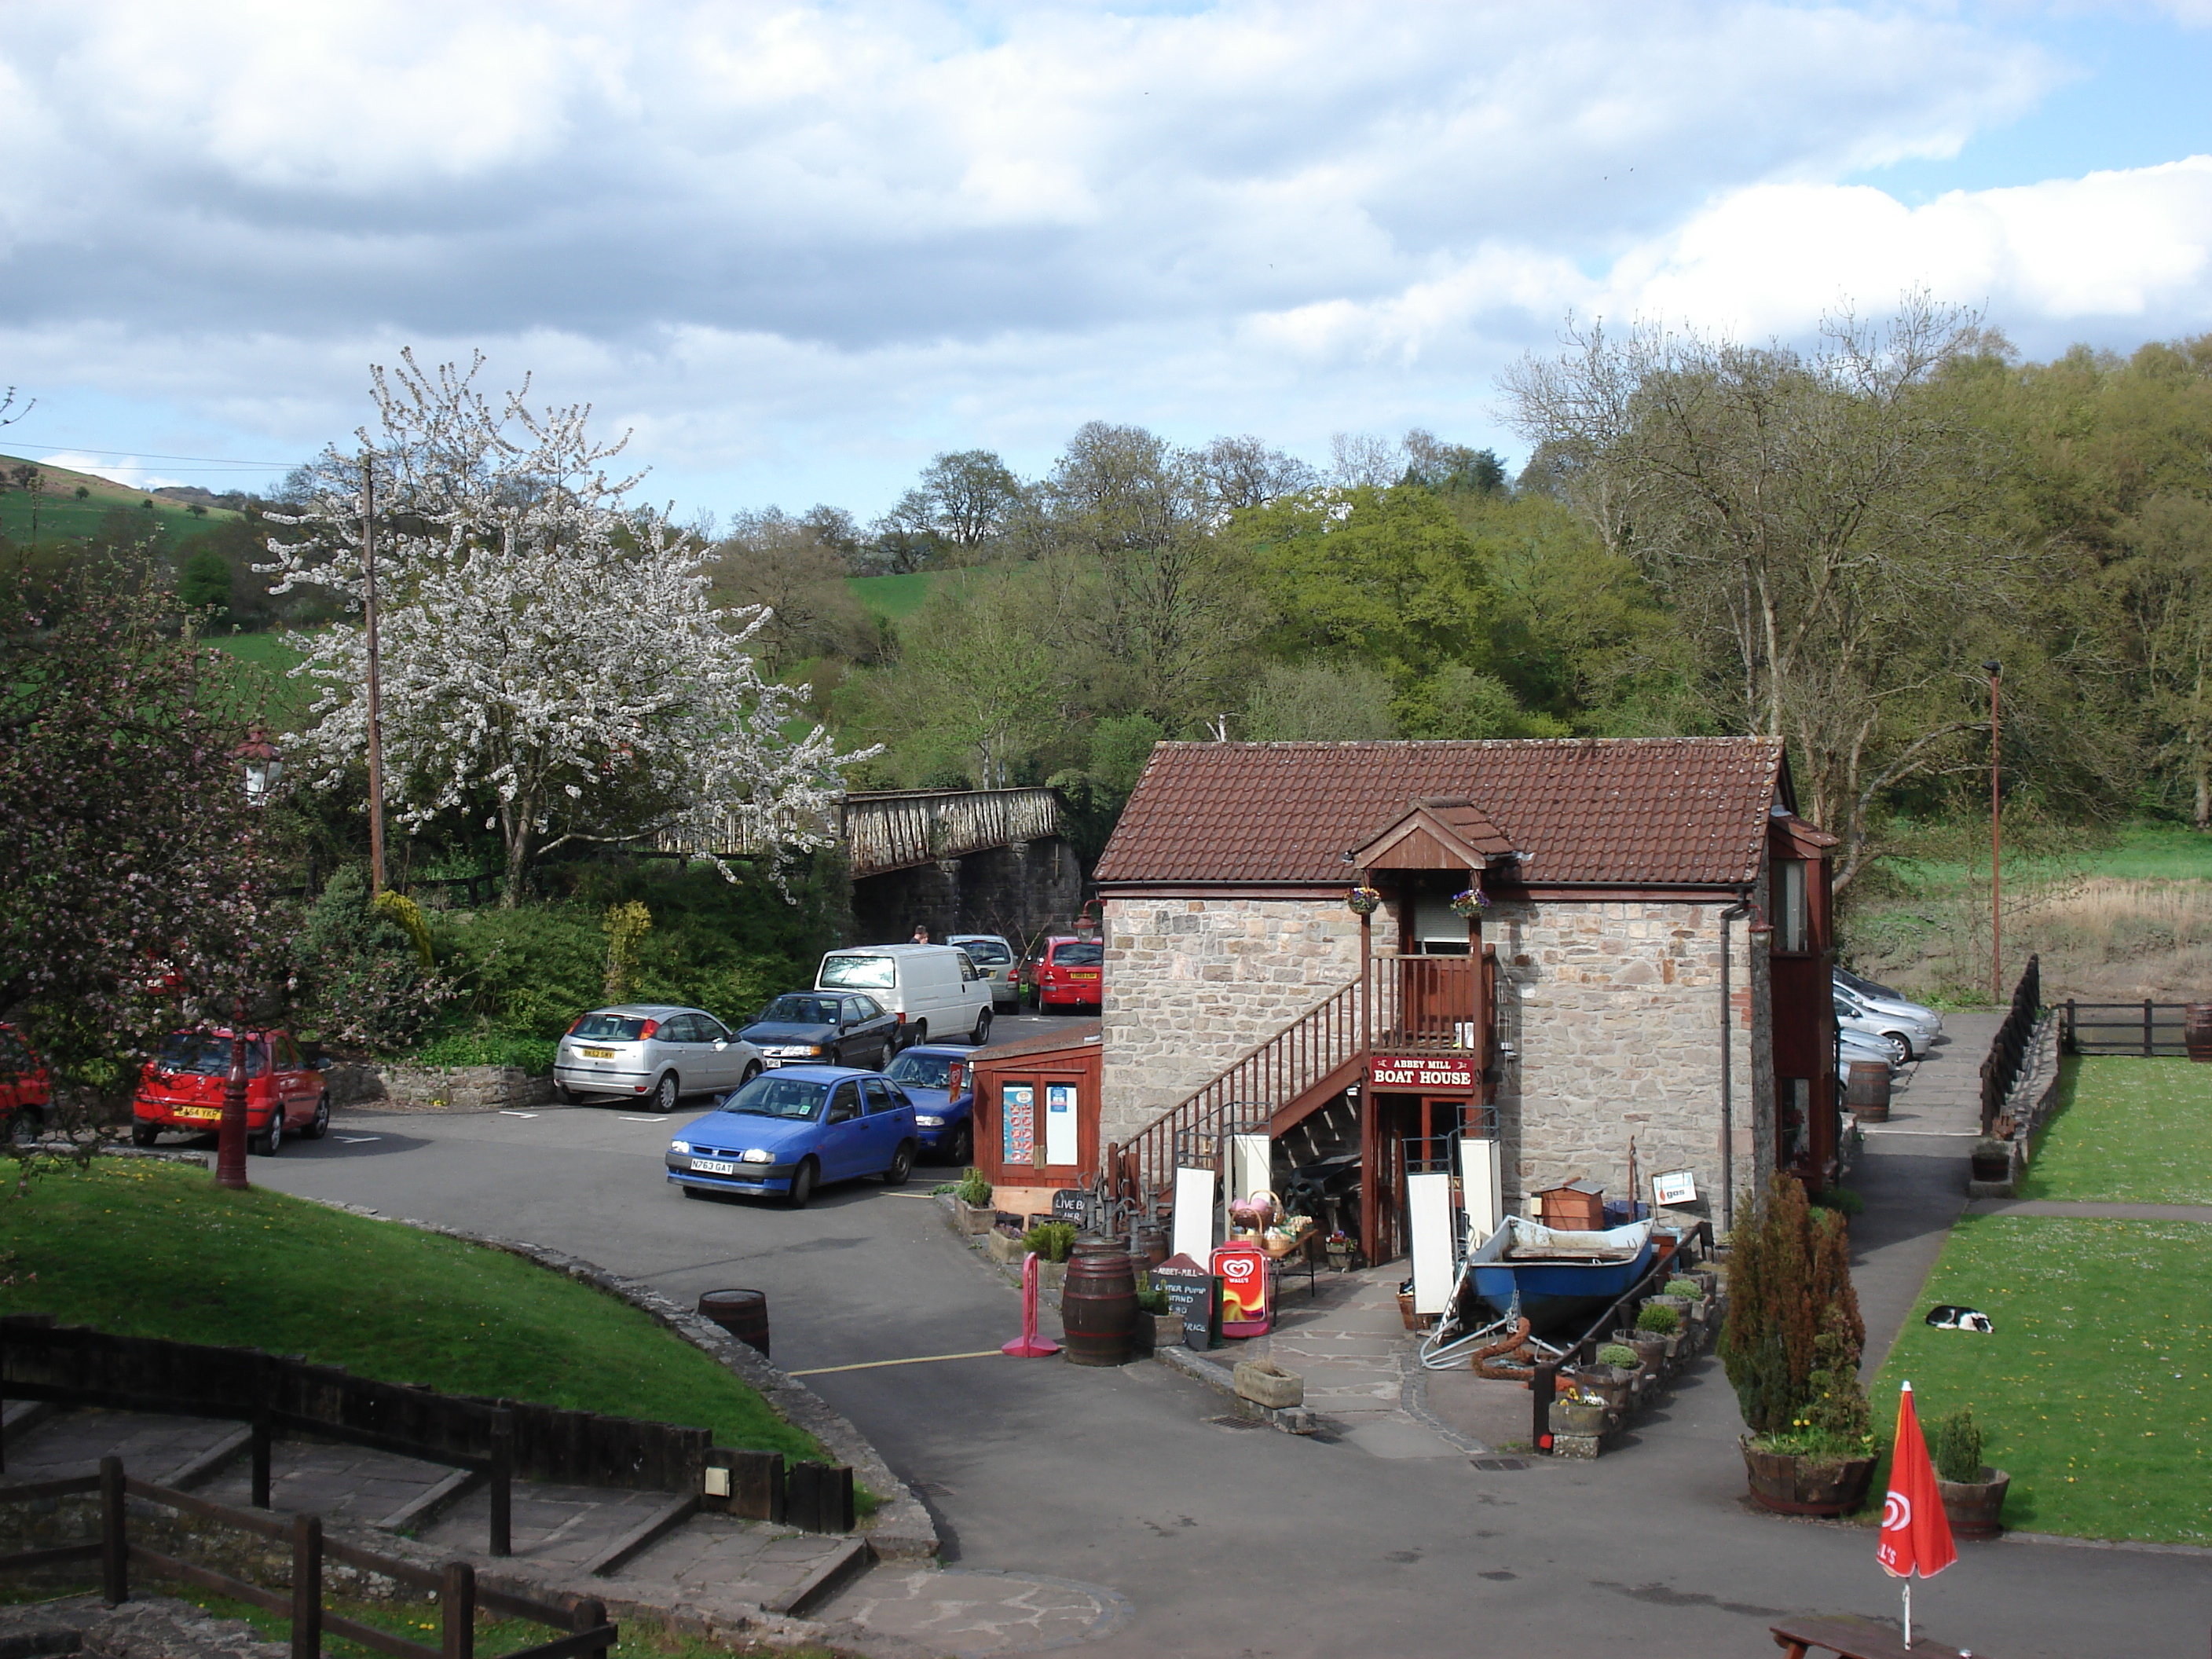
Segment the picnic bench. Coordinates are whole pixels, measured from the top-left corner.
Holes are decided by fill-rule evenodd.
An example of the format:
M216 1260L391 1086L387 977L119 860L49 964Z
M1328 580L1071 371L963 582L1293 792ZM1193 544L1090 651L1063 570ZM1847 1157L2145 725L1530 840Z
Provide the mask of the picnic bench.
M1978 1656L1917 1635L1910 1650L1904 1645L1901 1632L1883 1622L1858 1614L1808 1616L1771 1626L1771 1634L1790 1659L1805 1659L1809 1651L1832 1653L1842 1659L1988 1659L1988 1656Z

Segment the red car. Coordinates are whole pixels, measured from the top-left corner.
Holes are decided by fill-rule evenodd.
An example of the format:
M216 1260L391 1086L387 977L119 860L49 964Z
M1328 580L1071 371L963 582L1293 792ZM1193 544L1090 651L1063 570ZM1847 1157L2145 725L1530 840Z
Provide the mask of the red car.
M51 1076L36 1051L14 1026L0 1021L0 1121L3 1121L11 1138L20 1141L35 1139L51 1116Z
M1021 971L1024 988L1039 1008L1070 1005L1098 1005L1103 1001L1103 941L1055 936L1042 940L1038 955L1024 963Z
M172 1034L143 1070L133 1102L132 1144L149 1147L164 1130L198 1133L218 1129L232 1056L233 1033L228 1030L201 1028ZM320 1139L329 1127L330 1105L322 1075L307 1063L289 1033L278 1030L246 1032L248 1148L257 1155L275 1155L289 1133L307 1139Z

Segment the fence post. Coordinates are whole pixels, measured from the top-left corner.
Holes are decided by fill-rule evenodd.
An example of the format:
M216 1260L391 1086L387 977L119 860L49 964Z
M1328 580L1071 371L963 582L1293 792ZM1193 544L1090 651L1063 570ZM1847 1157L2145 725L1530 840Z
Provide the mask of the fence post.
M603 1601L593 1598L581 1598L575 1602L574 1609L574 1628L579 1632L599 1627L606 1623L606 1610ZM608 1650L605 1648L591 1650L592 1659L603 1659Z
M2154 1013L2154 1003L2147 999L2143 1004L2142 1051L2144 1057L2154 1057L2153 1030Z
M2078 1052L2078 1040L2075 1029L2075 1000L2069 998L2064 1006L2065 1009L2061 1036L2062 1052L2071 1054Z
M292 1531L292 1556L291 1659L319 1659L322 1621L321 1593L322 1539L320 1517L312 1515L301 1515L295 1517Z
M271 1413L264 1403L257 1407L251 1422L252 1505L264 1510L271 1507L271 1472L270 1466L272 1429Z
M492 1555L503 1558L511 1554L511 1491L514 1456L514 1421L512 1411L501 1407L493 1419L491 1432L491 1467L489 1486L489 1551Z
M127 1535L124 1465L118 1457L109 1455L101 1458L100 1468L102 1600L112 1607L129 1601Z
M1532 1396L1531 1444L1534 1450L1547 1454L1553 1450L1553 1438L1549 1425L1549 1408L1557 1394L1556 1379L1560 1362L1547 1360L1536 1364L1533 1368L1529 1384Z
M475 1578L472 1566L465 1561L454 1561L446 1566L441 1595L443 1659L473 1659L475 1595Z

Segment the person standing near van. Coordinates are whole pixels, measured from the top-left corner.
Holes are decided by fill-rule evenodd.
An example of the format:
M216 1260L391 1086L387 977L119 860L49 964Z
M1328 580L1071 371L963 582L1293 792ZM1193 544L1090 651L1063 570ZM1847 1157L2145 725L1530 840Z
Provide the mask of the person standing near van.
M917 924L914 931L911 943L926 945L932 943L931 931L926 924Z

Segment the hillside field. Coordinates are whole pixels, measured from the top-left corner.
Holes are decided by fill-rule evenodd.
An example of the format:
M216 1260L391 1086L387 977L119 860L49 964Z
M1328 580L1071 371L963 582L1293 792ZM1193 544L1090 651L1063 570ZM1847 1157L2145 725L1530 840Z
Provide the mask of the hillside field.
M38 466L46 477L35 505L38 540L81 539L95 532L108 511L119 508L144 514L149 526L159 526L173 545L195 535L216 520L240 516L227 509L210 507L204 515L192 514L187 506L93 475L20 456L0 455L0 473L26 464ZM33 514L33 497L11 486L0 492L0 533L18 543L29 541ZM78 500L74 493L80 486L89 492L87 499ZM149 509L142 504L150 499L154 504Z

